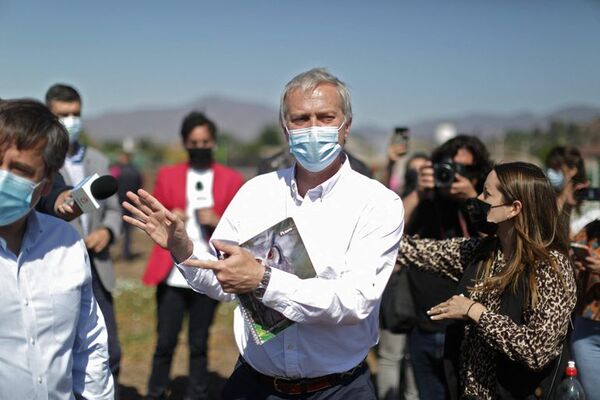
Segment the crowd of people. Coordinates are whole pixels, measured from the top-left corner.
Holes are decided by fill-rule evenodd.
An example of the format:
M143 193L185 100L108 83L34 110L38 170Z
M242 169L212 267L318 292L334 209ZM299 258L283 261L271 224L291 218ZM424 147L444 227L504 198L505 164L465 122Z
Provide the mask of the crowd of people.
M476 136L458 135L441 144L430 153L407 153L406 142L389 144L387 168L380 182L373 178L373 170L344 149L353 122L351 95L346 85L324 69L316 68L297 75L284 87L280 104L280 124L289 147L258 164L258 175L246 182L240 173L213 160L219 129L207 115L193 110L182 120L180 134L187 161L159 168L151 193L146 190L127 150L112 169L105 154L80 142L82 98L74 87L57 83L46 92L45 104L32 100L0 100L0 306L0 398L117 399L121 353L112 295L116 280L109 248L122 239L124 260L132 259L130 228L140 228L154 243L142 281L156 288L157 338L146 393L147 399L167 399L172 359L184 318L188 316L189 377L185 399L208 399L207 351L209 330L218 301L241 301L234 313L233 330L240 356L223 390L222 399L553 399L568 360L575 360L588 399L600 399L600 215L582 210L583 199L593 200L583 159L576 147L559 145L549 152L543 168L523 161L494 164L484 143ZM94 211L84 213L72 195L88 176L113 174L119 182L118 193L99 202ZM272 240L261 255L252 253L251 240L270 229L271 237L283 237L295 229L301 238L293 246L305 248L310 265L301 264L280 241ZM371 348L378 348L378 376L373 382L366 358ZM267 309L274 324L261 324L262 309ZM405 164L403 180L393 176L400 162ZM271 231L290 217L294 222L281 231Z

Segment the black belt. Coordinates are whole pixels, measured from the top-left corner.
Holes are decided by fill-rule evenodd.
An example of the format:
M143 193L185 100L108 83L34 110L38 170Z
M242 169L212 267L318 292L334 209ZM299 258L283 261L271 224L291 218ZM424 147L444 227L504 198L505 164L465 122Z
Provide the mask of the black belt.
M254 369L244 360L240 356L240 361L245 365L256 375L259 380L281 394L293 395L308 394L317 392L340 384L349 381L357 376L369 368L365 360L364 360L350 370L339 373L334 373L318 377L295 379L289 379L278 377L274 377L262 374Z

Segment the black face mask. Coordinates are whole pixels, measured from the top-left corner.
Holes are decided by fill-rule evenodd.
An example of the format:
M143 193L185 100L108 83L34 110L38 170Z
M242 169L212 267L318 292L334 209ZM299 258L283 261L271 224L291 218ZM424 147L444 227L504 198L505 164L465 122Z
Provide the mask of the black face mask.
M465 209L470 223L480 232L489 235L495 235L497 231L498 227L497 223L487 221L487 217L492 206L489 204L477 198L471 198L465 201Z
M201 169L210 167L213 161L213 148L186 148L189 157L189 161L192 167Z

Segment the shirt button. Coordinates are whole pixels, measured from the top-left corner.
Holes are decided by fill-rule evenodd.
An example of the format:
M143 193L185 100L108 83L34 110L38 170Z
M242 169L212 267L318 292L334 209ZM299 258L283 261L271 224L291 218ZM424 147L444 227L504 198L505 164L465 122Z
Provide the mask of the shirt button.
M30 338L30 344L33 345L35 344L35 339L34 338Z
M43 380L41 376L39 378L38 376L37 382L40 384L42 384Z
M24 305L27 306L29 305L29 303L28 299L25 299L24 301Z

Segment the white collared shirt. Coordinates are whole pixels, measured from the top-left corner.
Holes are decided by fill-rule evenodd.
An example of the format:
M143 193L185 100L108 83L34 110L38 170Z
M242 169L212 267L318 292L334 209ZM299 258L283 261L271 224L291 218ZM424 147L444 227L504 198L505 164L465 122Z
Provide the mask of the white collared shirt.
M73 393L81 394L85 399L114 399L113 381L108 362L107 334L104 319L93 295L89 260L83 241L75 230L67 222L32 210L29 215L20 253L17 257L8 249L5 241L0 238L0 399L74 399Z
M185 224L188 236L198 251L208 252L208 234L198 221L197 210L203 208L210 208L214 206L214 201L212 192L213 188L214 173L212 168L198 169L189 167L186 177L186 214L187 218ZM167 285L175 287L190 288L187 282L178 269L174 265L166 281Z
M264 374L289 378L314 377L348 370L364 359L369 349L378 342L378 316L381 295L393 268L403 228L403 207L399 197L378 182L367 178L352 170L347 160L338 172L327 181L308 191L303 199L298 192L293 168L258 176L247 183L241 188L225 212L212 237L242 243L287 217L293 217L317 274L316 278L302 280L290 273L273 269L270 281L263 298L264 303L297 323L292 325L261 346L256 344L238 307L234 317L234 333L240 353L252 367ZM213 272L179 265L185 277L194 289L219 300L232 300L236 296L224 293ZM203 258L207 256L195 252L194 257Z

